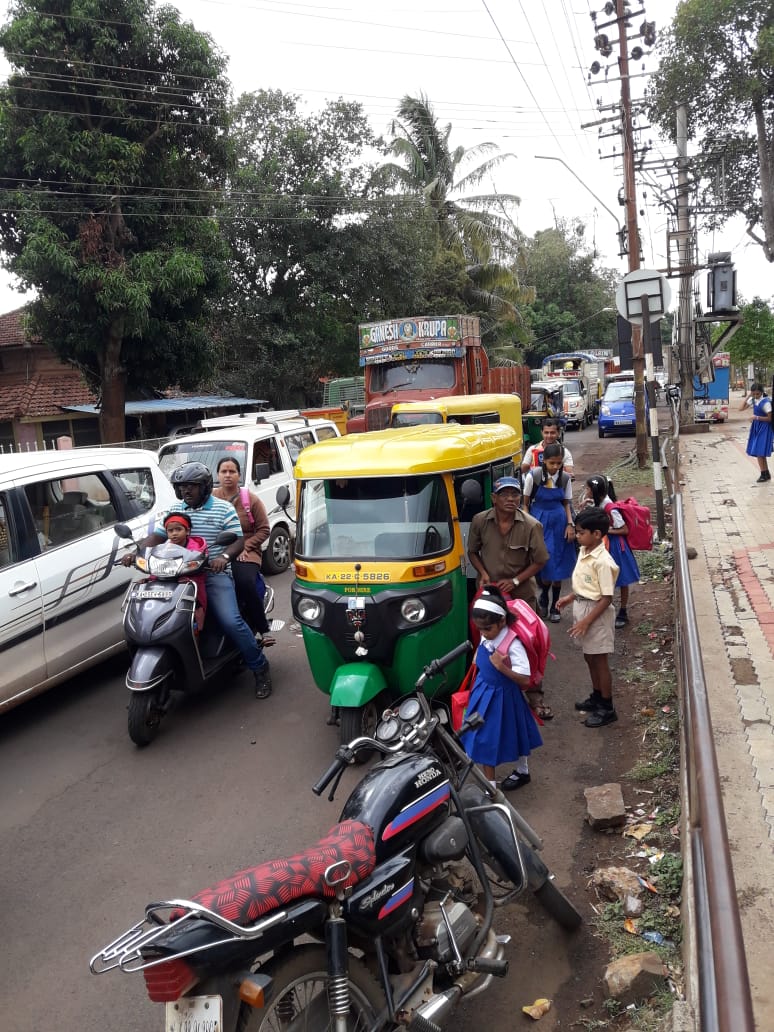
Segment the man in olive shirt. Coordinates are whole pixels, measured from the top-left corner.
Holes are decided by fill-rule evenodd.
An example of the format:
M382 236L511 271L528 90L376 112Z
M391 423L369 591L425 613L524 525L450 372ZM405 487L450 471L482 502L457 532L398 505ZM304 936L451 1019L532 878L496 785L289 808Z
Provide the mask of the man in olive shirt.
M478 587L494 582L507 598L523 598L535 608L537 589L535 577L549 559L541 524L519 508L521 500L521 485L515 477L502 477L494 483L492 493L493 508L477 514L472 519L468 540L468 558L478 573Z

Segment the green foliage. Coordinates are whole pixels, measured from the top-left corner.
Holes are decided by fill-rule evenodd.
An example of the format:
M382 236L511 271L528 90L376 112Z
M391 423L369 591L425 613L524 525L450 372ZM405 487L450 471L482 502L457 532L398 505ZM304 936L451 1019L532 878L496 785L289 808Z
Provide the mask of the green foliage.
M4 265L40 296L30 307L29 326L65 358L79 364L103 399L103 430L123 438L123 388L163 387L171 383L194 386L212 354L201 328L207 296L223 290L225 256L211 204L228 165L225 62L208 37L198 33L171 7L158 9L148 0L18 0L10 9L12 19L0 31L0 43L13 69L0 94L0 245L5 253Z
M681 0L671 27L659 40L661 62L648 90L649 117L669 139L676 140L675 105L687 104L689 133L697 139L694 172L706 186L706 204L710 205L709 225L719 225L737 211L747 218L752 236L761 244L769 261L774 260L774 167L771 162L774 131L774 35L770 0Z
M769 372L774 366L774 315L766 302L757 297L749 304L744 306L742 310L743 322L729 342L729 350L732 362L737 365L754 364L757 379L767 380Z

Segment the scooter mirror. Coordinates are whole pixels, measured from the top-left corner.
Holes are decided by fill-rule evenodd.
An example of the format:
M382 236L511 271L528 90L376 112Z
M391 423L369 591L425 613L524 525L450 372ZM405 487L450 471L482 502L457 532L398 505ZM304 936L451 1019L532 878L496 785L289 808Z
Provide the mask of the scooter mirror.
M117 536L123 539L133 540L132 532L128 525L119 523L114 526L114 530Z

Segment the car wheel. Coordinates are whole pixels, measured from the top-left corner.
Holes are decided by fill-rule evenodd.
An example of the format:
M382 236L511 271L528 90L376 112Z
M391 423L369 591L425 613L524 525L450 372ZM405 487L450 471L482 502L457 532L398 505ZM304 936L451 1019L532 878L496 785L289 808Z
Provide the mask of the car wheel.
M268 574L279 574L289 568L291 559L291 549L290 536L286 526L278 525L271 531L263 557L262 567Z
M603 438L605 437L605 433L603 429L602 428L598 426L598 436L599 438Z

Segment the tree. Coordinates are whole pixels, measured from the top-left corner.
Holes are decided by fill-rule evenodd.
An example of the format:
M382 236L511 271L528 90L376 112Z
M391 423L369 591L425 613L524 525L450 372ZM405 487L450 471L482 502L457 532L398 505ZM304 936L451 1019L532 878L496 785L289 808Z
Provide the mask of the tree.
M0 30L0 44L14 70L0 93L0 237L5 266L40 295L30 308L29 326L62 356L81 367L101 398L100 428L103 441L123 441L125 389L194 385L212 357L203 320L208 296L223 289L225 252L212 214L215 192L229 163L226 138L228 87L223 59L207 36L197 32L171 7L155 9L152 0L15 0L10 9L12 20Z
M720 225L733 214L740 213L747 219L749 235L761 246L768 261L774 261L774 9L769 0L682 0L661 46L661 61L648 90L649 116L669 139L676 140L675 105L687 104L689 132L698 139L699 153L693 160L696 176L705 183L709 226Z
M739 366L754 365L756 378L765 381L774 366L774 315L765 301L757 297L752 302L742 308L743 323L731 338L728 345L732 363Z
M523 312L528 333L525 341L527 362L536 367L546 355L561 351L608 347L614 338L616 322L614 298L618 274L611 270L597 268L595 255L584 248L579 225L560 220L555 228L537 232L533 238L525 238L522 243L519 260L520 276L535 286L536 298Z
M224 301L219 314L219 334L228 360L217 370L219 386L252 385L254 391L278 404L305 404L316 399L321 375L358 373L357 322L399 314L422 304L424 276L434 251L432 227L413 198L389 196L369 183L372 169L363 161L363 152L377 145L360 105L330 101L319 113L308 115L299 110L298 97L276 91L261 91L240 97L234 109L231 134L237 163L220 214L230 248L234 291Z

